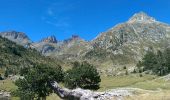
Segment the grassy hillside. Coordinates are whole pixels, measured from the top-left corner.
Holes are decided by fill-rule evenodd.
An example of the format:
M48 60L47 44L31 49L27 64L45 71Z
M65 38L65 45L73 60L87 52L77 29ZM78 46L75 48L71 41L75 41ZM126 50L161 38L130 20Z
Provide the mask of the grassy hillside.
M35 65L36 64L42 63L54 66L57 64L61 64L61 62L55 59L50 58L42 56L40 53L33 49L23 48L25 47L15 44L17 43L12 42L7 39L0 37L0 73L3 74L4 74L5 70L8 69L10 74L17 74L19 72L20 68L26 67L30 67Z

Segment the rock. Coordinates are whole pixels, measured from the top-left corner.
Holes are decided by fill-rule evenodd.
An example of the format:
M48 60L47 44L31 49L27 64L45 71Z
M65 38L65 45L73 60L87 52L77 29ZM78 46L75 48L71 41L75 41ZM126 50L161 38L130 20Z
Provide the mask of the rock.
M53 43L57 43L58 42L55 36L50 36L48 37L43 39L39 42L42 42Z
M5 92L4 90L0 90L0 100L10 100L11 94L10 96L10 92Z
M166 81L170 81L170 74L167 75L159 78L160 79L162 79Z
M47 53L49 53L55 50L55 47L54 47L50 45L44 45L42 49L41 53L45 55Z
M4 32L0 32L0 36L1 36L10 40L17 43L18 44L23 45L23 46L27 44L32 42L25 33L21 32L13 31L8 31Z
M78 88L73 90L70 90L65 88L61 88L58 84L57 82L51 82L51 85L56 94L63 99L70 100L113 100L111 99L116 98L116 100L121 100L121 98L127 96L131 96L133 91L135 90L132 89L114 89L103 92L95 92L90 90L86 90Z
M135 22L142 23L152 23L157 21L152 17L148 16L147 14L143 12L140 12L134 15L129 19L128 23L135 23L133 22L137 23Z

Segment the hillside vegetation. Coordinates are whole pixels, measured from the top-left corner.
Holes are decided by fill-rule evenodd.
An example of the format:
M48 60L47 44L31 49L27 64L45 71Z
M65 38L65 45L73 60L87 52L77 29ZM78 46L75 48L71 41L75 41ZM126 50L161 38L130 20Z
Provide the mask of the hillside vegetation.
M33 49L26 48L22 46L18 45L17 44L13 42L8 40L8 39L0 37L0 73L3 74L5 73L3 72L5 72L9 74L17 74L21 68L28 67L30 67L37 64L46 64L56 66L54 65L60 64L62 63L57 60L43 56L40 53Z

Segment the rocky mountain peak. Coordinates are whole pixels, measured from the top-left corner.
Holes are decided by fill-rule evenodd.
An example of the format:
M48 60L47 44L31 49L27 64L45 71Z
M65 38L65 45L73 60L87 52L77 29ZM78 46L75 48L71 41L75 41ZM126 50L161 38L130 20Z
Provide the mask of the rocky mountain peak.
M129 20L128 22L131 23L136 23L134 22L141 23L151 23L157 21L152 17L151 17L147 14L143 12L141 12L134 14Z
M13 39L28 39L29 40L28 36L24 33L23 32L11 31L8 31L4 32L0 32L0 35L3 37L9 38L10 40L10 38Z
M6 31L4 32L0 32L0 36L1 36L8 39L21 45L25 45L32 42L25 33L21 32L13 31Z
M81 38L77 35L72 35L71 39L73 40L78 39L79 39Z
M55 36L53 35L51 36L50 36L41 40L41 42L53 43L57 43L58 42Z
M77 35L72 35L71 38L64 40L64 43L68 43L72 41L82 41L84 40Z

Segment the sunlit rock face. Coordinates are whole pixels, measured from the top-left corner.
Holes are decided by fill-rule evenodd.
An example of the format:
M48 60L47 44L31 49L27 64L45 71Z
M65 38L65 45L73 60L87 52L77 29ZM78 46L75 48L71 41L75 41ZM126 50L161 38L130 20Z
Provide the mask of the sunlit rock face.
M152 23L157 21L152 17L148 16L147 14L143 12L140 12L135 14L129 19L128 23Z
M49 37L42 39L41 42L53 43L57 43L58 42L55 36L49 36Z
M1 36L13 41L17 43L18 44L23 45L27 45L25 44L31 43L31 41L26 34L22 32L12 31L7 31L5 32L0 32L0 34Z

